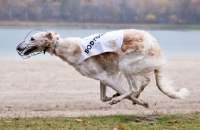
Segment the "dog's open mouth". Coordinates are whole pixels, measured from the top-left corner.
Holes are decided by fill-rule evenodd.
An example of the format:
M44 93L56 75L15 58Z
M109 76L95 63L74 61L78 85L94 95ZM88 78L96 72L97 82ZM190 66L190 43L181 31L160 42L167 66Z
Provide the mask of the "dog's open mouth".
M33 47L26 49L23 54L25 55L29 55L31 53L35 50L39 48L34 46Z

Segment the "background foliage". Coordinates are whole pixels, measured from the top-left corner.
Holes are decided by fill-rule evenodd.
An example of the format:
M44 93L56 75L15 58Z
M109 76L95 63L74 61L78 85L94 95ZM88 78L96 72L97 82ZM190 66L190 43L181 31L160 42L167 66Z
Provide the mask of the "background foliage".
M200 0L0 0L0 21L37 21L60 22L68 22L103 23L154 23L177 24L196 24L200 23Z

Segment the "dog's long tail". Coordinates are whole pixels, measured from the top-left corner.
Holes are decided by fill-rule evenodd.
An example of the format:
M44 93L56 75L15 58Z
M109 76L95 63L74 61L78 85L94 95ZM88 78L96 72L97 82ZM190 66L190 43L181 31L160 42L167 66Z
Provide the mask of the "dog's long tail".
M172 81L169 80L163 73L161 69L158 69L154 71L156 79L156 83L160 91L167 95L168 96L173 99L185 99L188 95L189 97L189 91L185 88L180 89L182 90L176 91L174 88Z

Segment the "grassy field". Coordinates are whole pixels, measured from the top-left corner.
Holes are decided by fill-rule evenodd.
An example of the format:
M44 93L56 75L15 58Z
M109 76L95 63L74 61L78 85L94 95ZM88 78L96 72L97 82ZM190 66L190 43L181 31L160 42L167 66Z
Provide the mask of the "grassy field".
M102 116L80 117L74 118L76 117L66 117L44 118L1 118L0 121L0 130L165 130L200 130L200 113L196 112L196 113L185 114L171 115L157 115L159 114L142 116L126 115L122 115Z

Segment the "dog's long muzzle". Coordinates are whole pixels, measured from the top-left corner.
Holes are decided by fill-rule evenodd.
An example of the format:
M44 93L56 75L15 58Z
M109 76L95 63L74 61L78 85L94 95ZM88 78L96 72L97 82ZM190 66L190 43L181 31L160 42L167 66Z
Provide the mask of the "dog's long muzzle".
M16 49L16 50L21 57L25 59L27 59L33 56L43 53L45 54L45 52L49 49L50 45L49 43L49 45L45 47L43 51L35 52L34 51L38 49L38 47L29 45L24 42L26 41L24 41L18 45Z
M27 45L24 40L23 42L19 44L16 48L16 50L21 57L25 59L27 59L31 57L32 56L38 55L39 54L43 52L32 52L38 48L36 47Z

